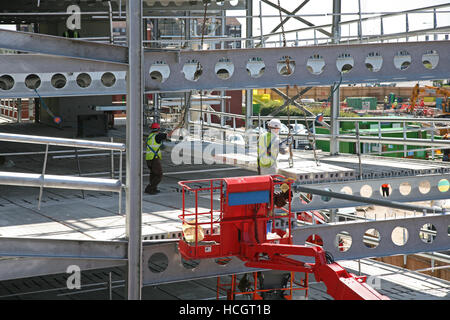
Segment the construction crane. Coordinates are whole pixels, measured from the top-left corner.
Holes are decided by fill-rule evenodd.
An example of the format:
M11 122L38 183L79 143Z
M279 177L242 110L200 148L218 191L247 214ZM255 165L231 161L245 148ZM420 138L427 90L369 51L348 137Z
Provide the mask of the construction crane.
M380 294L368 285L364 276L357 276L348 272L333 260L332 256L317 245L293 245L292 231L296 221L291 212L292 188L293 180L279 175L253 176L187 181L178 182L182 188L183 210L179 217L182 222L183 235L178 244L180 255L187 260L194 260L211 258L220 259L234 256L245 262L245 266L254 268L314 274L316 280L324 282L327 287L327 294L339 300L388 300L386 296ZM290 257L293 256L313 257L314 263L303 262ZM205 201L208 208L204 207Z
M448 98L450 94L450 90L442 88L429 86L425 86L424 88L420 88L418 83L416 84L413 89L410 99L410 105L408 109L408 113L413 113L416 109L416 103L420 93L426 93L436 95L443 95L444 99L442 103L442 109L443 117L450 117L450 104Z

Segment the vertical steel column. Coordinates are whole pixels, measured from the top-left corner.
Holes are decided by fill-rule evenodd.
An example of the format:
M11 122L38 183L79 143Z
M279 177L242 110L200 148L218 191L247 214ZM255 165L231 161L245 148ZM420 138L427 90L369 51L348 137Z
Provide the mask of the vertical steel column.
M358 12L359 16L358 27L358 37L361 42L362 40L362 25L361 8L361 0L358 0Z
M143 134L142 125L143 97L143 74L142 70L143 60L143 28L142 1L131 0L127 0L126 5L128 42L129 54L129 62L127 78L127 112L126 131L127 135L126 170L126 234L128 241L127 290L127 298L130 300L141 300L142 275L142 231L141 227L142 217L142 138Z
M245 125L246 131L252 127L251 118L253 115L253 90L246 90L246 118ZM246 38L251 39L253 36L253 0L246 1L246 17L247 15L246 24ZM246 48L252 48L252 40L246 40Z
M338 89L333 91L332 98L330 117L331 125L330 131L331 135L330 142L330 154L335 155L339 153L339 143L337 137L339 134L339 123L338 121L340 105L339 103L340 99L340 90ZM332 43L336 44L340 42L341 36L341 29L340 25L341 15L340 17L341 9L341 0L333 0L333 8L332 31ZM331 90L335 89L333 85Z
M226 29L226 12L225 10L221 10L221 35L224 40L225 37ZM221 99L221 112L225 113L226 111L226 102L225 97L226 93L227 92L222 90L221 93L222 98ZM220 122L222 129L225 125L225 118L222 114L220 117ZM225 49L225 41L223 40L220 43L221 49ZM224 139L225 141L225 137L224 135Z

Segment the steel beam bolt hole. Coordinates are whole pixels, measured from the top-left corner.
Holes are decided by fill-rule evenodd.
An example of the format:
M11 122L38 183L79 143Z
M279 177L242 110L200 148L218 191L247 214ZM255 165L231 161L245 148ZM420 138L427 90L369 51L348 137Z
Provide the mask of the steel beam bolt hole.
M365 185L361 187L360 191L360 195L363 197L371 197L372 193L372 187L368 185Z
M381 185L379 191L381 196L385 197L389 197L390 196L392 192L392 188L390 184L385 183Z

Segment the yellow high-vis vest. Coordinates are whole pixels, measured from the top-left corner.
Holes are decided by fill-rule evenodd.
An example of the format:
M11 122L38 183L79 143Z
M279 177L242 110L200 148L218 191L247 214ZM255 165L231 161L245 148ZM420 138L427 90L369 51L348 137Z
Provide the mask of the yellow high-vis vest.
M146 160L152 160L155 158L157 158L161 159L161 152L160 148L162 143L157 143L156 140L157 133L151 133L148 138L146 142L147 146L146 155Z
M260 167L268 168L273 166L276 162L278 154L278 147L272 144L276 142L275 135L274 138L270 132L266 132L260 136L258 144L258 159Z

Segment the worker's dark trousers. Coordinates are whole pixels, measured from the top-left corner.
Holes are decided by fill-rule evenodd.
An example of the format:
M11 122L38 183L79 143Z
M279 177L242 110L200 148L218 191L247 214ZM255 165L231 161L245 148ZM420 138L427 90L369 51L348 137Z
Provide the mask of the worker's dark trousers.
M386 187L382 187L383 198L384 197L389 197L389 187L385 188Z
M161 182L163 176L163 172L161 163L161 159L157 158L156 158L152 160L146 160L147 165L150 171L149 183L150 184L146 186L145 192L156 192L158 184Z

